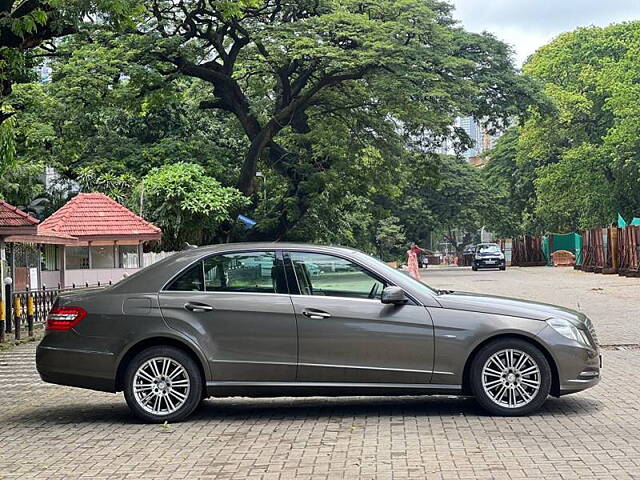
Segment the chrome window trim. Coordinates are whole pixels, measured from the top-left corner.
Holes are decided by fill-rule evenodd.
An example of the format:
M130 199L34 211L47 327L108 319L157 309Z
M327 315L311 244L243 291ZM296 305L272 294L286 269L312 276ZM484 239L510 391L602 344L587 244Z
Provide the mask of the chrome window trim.
M204 294L209 295L213 294L224 295L249 295L272 296L280 296L289 298L291 296L287 293L279 293L257 292L245 292L223 291L192 291L170 290L164 290L159 292L163 294L180 294L184 295L185 293L190 294L197 295Z
M337 247L322 246L276 248L266 247L232 249L231 248L212 253L207 253L193 262L184 267L166 281L161 288L158 293L165 292L172 292L166 288L173 280L190 268L197 262L203 262L208 258L223 255L237 253L268 252L273 252L276 256L276 261L282 261L286 276L286 266L283 258L278 256L278 253L282 254L292 252L301 252L323 254L337 257L355 264L367 271L371 274L371 269L358 260L350 258L341 252L335 252L330 249ZM179 293L227 293L269 295L284 295L295 296L295 294L255 292L214 292L182 291L175 290ZM424 303L419 301L415 296L403 289L408 298L416 305L425 307ZM399 286L393 282L383 275L374 272L373 277L382 278L390 286ZM357 300L380 301L375 299L355 299ZM354 299L349 297L331 297L342 299ZM294 278L296 285L298 282L297 278ZM203 276L204 274L204 265L203 267ZM288 274L287 281L289 281Z

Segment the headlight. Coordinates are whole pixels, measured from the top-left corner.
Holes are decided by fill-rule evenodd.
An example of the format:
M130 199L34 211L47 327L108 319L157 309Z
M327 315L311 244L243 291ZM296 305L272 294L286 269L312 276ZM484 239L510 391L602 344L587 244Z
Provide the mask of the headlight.
M476 260L481 260L482 258L482 256L478 254L476 254L475 257Z
M588 338L584 332L578 328L571 322L567 320L563 319L555 318L550 319L546 322L559 333L567 338L577 341L577 342L589 347L591 346Z

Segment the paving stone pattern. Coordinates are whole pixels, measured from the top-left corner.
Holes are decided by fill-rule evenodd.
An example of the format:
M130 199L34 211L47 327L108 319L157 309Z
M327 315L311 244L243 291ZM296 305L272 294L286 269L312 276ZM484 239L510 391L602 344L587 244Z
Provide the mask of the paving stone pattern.
M74 479L79 478L351 479L461 479L465 478L606 479L640 478L640 350L605 350L605 375L599 386L580 394L549 400L538 414L524 418L502 418L485 416L471 399L441 397L246 399L207 400L190 421L166 426L138 424L130 415L122 396L44 384L38 378L34 364L34 342L0 353L0 478ZM550 301L573 292L590 311L601 339L639 343L637 314L638 294L628 295L628 279L594 277L593 284L604 292L574 279L581 273L567 270L530 283L525 280L541 274L514 269L505 272L482 272L472 277L465 271L427 272L425 278L438 287L470 286L477 291L513 294L518 283L528 285L522 296ZM615 280L626 285L616 294ZM602 314L607 311L619 314L616 319Z

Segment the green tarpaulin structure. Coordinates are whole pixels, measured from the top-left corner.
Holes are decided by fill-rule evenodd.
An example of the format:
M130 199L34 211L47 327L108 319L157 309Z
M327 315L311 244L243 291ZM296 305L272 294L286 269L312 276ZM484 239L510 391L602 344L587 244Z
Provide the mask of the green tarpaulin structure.
M559 250L564 250L569 251L576 256L576 265L582 265L582 237L576 233L569 233L567 234L547 234L542 241L542 248L547 264L551 265L552 263L551 254Z
M623 217L618 213L618 219L617 224L618 222L618 228L624 228L627 224Z
M622 216L618 213L618 226L619 228L623 228L627 226L628 225L627 223ZM636 226L640 226L640 218L636 217L634 217L630 223L629 224L629 225Z

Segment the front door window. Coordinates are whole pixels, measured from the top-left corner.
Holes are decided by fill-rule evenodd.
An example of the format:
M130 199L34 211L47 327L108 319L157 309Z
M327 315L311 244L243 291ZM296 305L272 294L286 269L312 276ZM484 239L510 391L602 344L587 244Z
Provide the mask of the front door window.
M319 253L291 252L290 257L293 265L293 269L302 295L327 296L367 299L380 299L385 284L365 269L354 263L339 257Z

